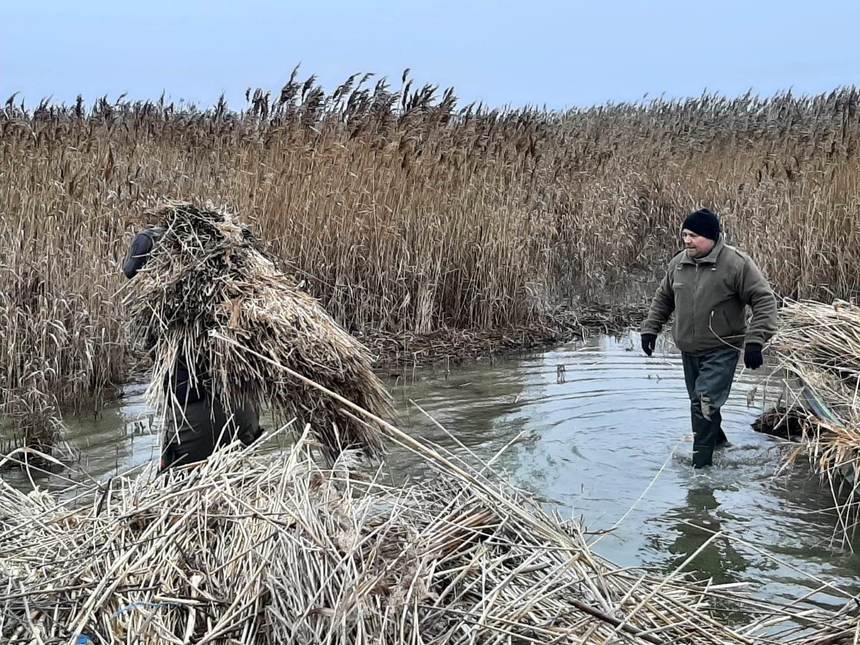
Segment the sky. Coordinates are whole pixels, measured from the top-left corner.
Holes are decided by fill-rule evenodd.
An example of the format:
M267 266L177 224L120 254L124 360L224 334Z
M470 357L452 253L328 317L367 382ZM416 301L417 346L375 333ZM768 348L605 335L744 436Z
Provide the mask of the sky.
M79 93L90 104L103 94L113 99L124 93L131 99L156 99L164 92L168 98L210 107L223 92L232 108L243 108L245 89L260 87L277 94L297 64L302 78L314 74L328 91L354 73L372 72L399 87L402 71L408 67L415 83L453 87L462 104L478 100L494 107L529 105L557 109L664 96L673 98L698 95L706 90L732 96L751 90L764 96L789 89L798 93L826 92L843 85L860 84L860 0L777 1L573 0L470 1L324 0L295 2L268 0L191 0L20 2L0 2L0 99L19 91L29 106L48 96L56 103L71 103Z

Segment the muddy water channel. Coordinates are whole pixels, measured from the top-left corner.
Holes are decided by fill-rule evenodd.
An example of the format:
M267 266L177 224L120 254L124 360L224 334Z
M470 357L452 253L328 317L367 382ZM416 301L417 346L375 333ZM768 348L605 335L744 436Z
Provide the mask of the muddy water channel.
M451 370L420 370L392 375L391 387L399 410L398 426L459 452L469 451L486 460L511 443L494 464L516 484L537 494L549 506L582 520L598 541L594 549L619 565L652 567L665 572L673 571L717 532L721 533L685 569L720 583L747 582L763 597L797 598L828 583L854 594L860 592L860 559L835 536L831 497L803 465L776 477L782 446L779 440L757 434L749 427L761 409L761 388L753 375L741 372L723 414L724 427L732 445L718 454L715 467L705 472L690 469L689 411L679 354L666 344L649 360L638 349L638 335L599 337L520 358L481 362ZM81 468L97 478L152 459L156 445L151 414L143 401L143 386L132 386L121 403L107 410L99 419L70 420L70 442L81 450ZM388 459L395 476L403 479L433 476L428 467L413 456L397 449ZM822 603L837 604L837 593L816 595ZM436 424L455 435L461 447ZM41 485L60 485L57 479ZM431 421L412 401L436 421Z

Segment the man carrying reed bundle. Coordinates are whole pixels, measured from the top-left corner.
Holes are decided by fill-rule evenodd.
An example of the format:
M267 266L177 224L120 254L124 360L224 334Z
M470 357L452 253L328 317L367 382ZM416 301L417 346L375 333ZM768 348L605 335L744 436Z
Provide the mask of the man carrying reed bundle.
M277 415L309 424L320 448L327 457L336 458L345 448L357 449L371 457L382 449L379 425L356 418L337 401L339 396L382 418L391 414L390 398L372 369L370 352L331 318L316 299L300 289L251 231L229 213L189 203L170 203L150 214L157 224L137 236L127 260L127 274L135 274L134 287L125 300L131 315L132 336L152 351L154 367L148 399L166 412L167 424L180 430L167 444L166 458L175 453L189 460L202 454L205 458L221 441L252 440L258 432L257 410L266 405ZM205 434L194 454L184 453L182 431L193 438ZM201 411L192 407L202 391ZM135 267L144 258L146 268Z
M641 341L643 351L650 357L655 348L657 336L674 311L675 317L673 335L677 347L681 350L687 390L691 401L692 430L694 438L692 463L695 469L711 465L714 448L728 443L721 426L721 408L728 398L740 350L744 351L744 365L751 370L763 365L762 349L777 330L776 299L767 281L751 258L741 251L725 243L718 216L705 208L687 216L683 223L681 233L685 248L670 261L667 272L653 298L648 316L642 326ZM752 316L747 326L746 307L751 308Z
M211 380L199 370L190 370L181 357L176 360L173 371L168 377L165 387L170 396L166 412L166 429L161 450L160 470L205 460L220 445L224 445L237 438L248 446L260 433L258 408L246 402L236 407L231 414L227 413L219 398L211 390ZM123 272L128 279L132 280L146 264L165 231L163 226L151 226L142 230L134 237L123 265ZM151 338L147 343L154 360L157 343Z

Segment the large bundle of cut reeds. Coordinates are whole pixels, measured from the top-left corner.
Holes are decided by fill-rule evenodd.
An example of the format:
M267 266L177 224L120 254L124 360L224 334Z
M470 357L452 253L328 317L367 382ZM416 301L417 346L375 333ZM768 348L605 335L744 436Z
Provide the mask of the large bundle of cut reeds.
M267 254L259 240L230 213L186 203L172 203L156 210L152 217L163 232L143 270L138 273L126 299L132 318L132 330L137 339L153 350L154 362L151 397L155 403L164 402L172 392L173 371L178 363L187 367L193 380L202 382L204 389L220 398L226 409L249 399L269 406L291 418L314 419L314 431L332 456L347 448L358 448L373 455L382 447L374 423L363 423L344 413L338 402L289 374L290 369L384 418L390 411L390 400L379 378L372 372L370 352L333 320L313 297L299 288L291 277L279 270L275 260Z
M300 643L307 644L400 643L470 644L537 643L809 643L856 626L856 618L809 607L782 607L743 597L736 589L695 585L679 575L660 576L619 569L591 553L579 525L559 520L484 469L442 468L444 476L424 485L398 488L351 474L344 468L320 469L312 459L303 434L289 454L234 447L219 451L201 466L178 469L163 477L116 478L106 484L53 495L38 491L26 494L0 482L0 630L6 643L75 643L82 637L97 643ZM748 614L748 625L726 626L721 612Z
M830 480L840 512L840 523L844 529L849 529L860 515L860 398L860 307L841 301L832 304L810 301L788 301L781 310L779 332L774 341L782 366L792 377L786 380L793 395L791 403L807 413L806 426L809 430L803 436L802 447L809 455L813 465L821 474Z

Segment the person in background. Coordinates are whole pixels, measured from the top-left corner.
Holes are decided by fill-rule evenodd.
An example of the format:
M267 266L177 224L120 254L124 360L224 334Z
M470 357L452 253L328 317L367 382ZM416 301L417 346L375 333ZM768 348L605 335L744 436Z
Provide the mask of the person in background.
M721 425L721 408L728 398L741 350L746 368L757 369L763 364L763 347L777 330L777 312L775 295L756 264L747 254L725 242L718 216L705 208L687 215L680 230L685 249L671 259L666 273L653 298L648 315L641 328L641 347L649 358L655 349L657 336L674 312L673 338L681 353L687 390L690 399L693 436L693 467L699 468L711 465L715 448L728 443ZM747 325L747 309L751 310L751 319Z
M160 466L162 471L174 466L202 461L212 454L217 447L228 444L237 437L247 446L260 435L259 413L255 405L247 403L238 406L228 414L217 396L213 396L209 379L198 370L198 377L193 384L190 371L182 360L177 360L171 384L172 393L162 447ZM129 280L133 279L145 265L164 232L162 227L150 227L141 231L133 238L122 267L123 272Z

